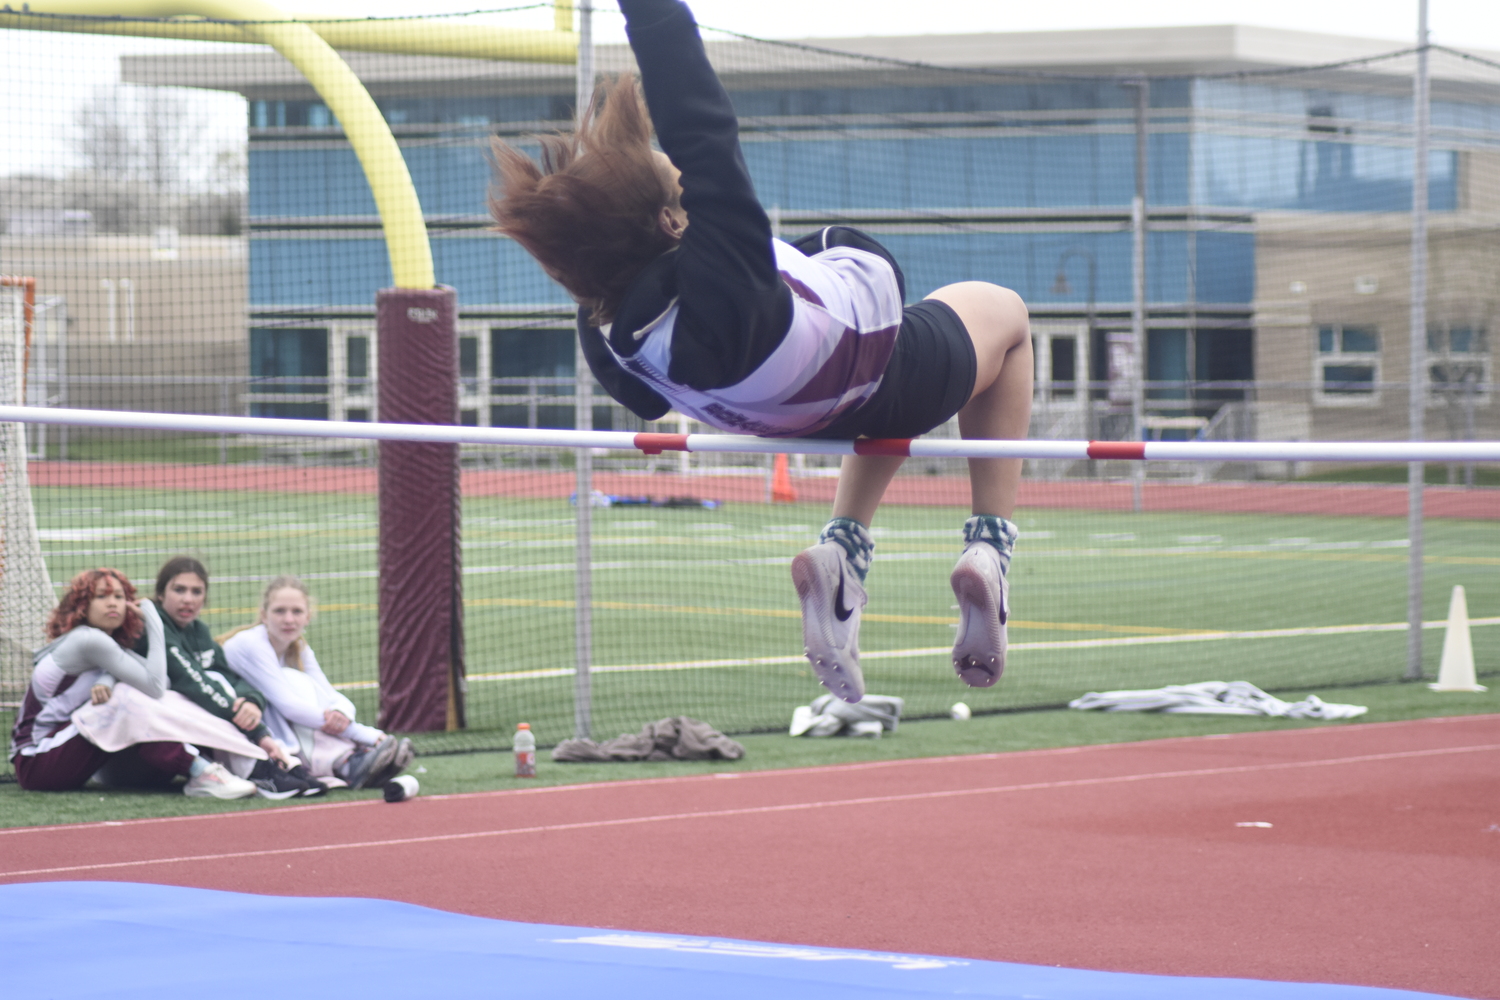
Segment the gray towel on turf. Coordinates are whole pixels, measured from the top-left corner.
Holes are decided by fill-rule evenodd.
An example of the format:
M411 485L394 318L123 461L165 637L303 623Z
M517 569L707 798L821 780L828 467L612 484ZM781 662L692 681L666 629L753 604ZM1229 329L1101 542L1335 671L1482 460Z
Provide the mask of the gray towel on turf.
M700 720L680 716L649 723L637 734L626 734L601 742L585 739L570 739L560 742L551 753L552 760L559 762L610 762L719 759L736 760L744 756L744 747Z
M829 737L839 735L879 737L883 731L896 731L904 706L904 700L898 697L867 694L858 702L851 704L838 699L833 694L825 694L812 702L810 706L800 706L795 710L789 732L791 736Z
M1295 703L1283 701L1244 681L1232 682L1213 681L1184 685L1172 685L1156 689L1091 692L1069 703L1069 707L1082 710L1127 711L1155 711L1174 714L1213 714L1258 715L1299 719L1332 720L1352 718L1366 713L1366 706L1322 702L1315 694Z

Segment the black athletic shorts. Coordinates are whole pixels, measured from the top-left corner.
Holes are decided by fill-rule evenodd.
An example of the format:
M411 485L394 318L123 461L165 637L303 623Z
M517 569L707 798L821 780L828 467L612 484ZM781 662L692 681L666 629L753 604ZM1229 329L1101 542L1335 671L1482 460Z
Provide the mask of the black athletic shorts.
M807 436L820 439L887 438L913 438L943 424L961 409L972 395L977 375L977 360L972 341L959 315L945 302L929 299L906 307L891 357L878 390L859 407L836 418L833 423Z

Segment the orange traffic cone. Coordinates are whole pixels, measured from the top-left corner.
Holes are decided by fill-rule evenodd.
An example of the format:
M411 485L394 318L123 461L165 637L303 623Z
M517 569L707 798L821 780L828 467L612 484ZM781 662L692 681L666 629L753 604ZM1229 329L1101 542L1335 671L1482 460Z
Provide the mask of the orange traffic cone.
M774 456L771 484L771 502L791 503L797 501L797 494L790 478L788 456L784 453L779 453Z

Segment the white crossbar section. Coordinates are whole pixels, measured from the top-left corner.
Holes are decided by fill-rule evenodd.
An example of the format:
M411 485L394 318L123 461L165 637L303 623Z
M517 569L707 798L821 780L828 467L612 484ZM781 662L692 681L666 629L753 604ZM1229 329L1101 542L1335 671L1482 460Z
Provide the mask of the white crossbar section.
M861 454L907 455L915 457L1138 460L1161 461L1477 462L1500 463L1500 441L1452 442L1107 442L1072 440L1013 440L911 439L841 441L716 434L663 434L329 421L35 407L0 405L0 421L207 434L239 434L467 444L521 447L596 448L622 450L746 453Z

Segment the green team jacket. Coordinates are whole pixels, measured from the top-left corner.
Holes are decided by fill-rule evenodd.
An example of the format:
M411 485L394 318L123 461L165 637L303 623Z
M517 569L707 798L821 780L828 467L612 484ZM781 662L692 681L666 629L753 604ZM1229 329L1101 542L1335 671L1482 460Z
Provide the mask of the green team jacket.
M168 682L170 689L178 692L215 716L232 721L234 700L242 697L265 710L265 697L229 667L224 650L214 640L206 625L199 618L181 629L157 601L165 639ZM244 734L254 744L270 734L262 722ZM135 652L145 655L149 643L144 634L136 643Z

